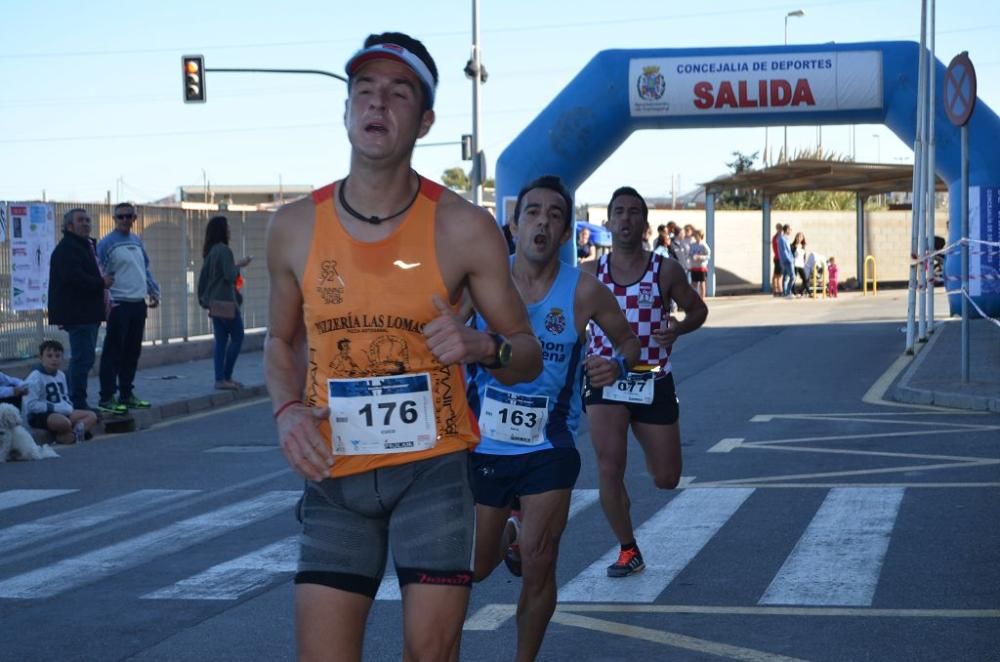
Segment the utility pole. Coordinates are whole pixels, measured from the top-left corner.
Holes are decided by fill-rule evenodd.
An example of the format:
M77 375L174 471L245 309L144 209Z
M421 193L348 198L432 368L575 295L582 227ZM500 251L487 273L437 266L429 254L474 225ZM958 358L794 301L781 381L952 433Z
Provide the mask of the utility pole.
M486 77L486 73L482 66L479 44L480 39L479 18L479 0L472 0L472 32L473 38L471 58L465 69L466 75L472 78L473 86L472 91L473 115L472 138L473 163L471 171L473 202L478 206L482 206L484 158L482 154L480 138L481 118L480 88Z

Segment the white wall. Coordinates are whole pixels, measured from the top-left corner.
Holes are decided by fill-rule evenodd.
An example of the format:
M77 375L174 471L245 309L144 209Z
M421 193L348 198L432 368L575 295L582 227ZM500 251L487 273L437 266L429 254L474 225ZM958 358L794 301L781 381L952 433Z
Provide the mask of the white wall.
M762 211L715 211L715 247L713 252L717 286L744 283L760 285L761 267L761 251L765 248L770 253L769 241L776 223L790 224L793 238L797 231L805 234L808 248L828 257L835 256L839 267L841 283L856 276L856 216L854 211L788 211L772 210L771 223L766 240L761 239ZM879 281L903 281L908 279L911 215L910 211L874 211L865 213L865 253L875 256ZM655 235L656 226L672 221L680 225L690 224L704 232L706 223L704 210L668 210L650 209L649 221ZM607 218L605 205L588 205L589 222L603 224ZM936 234L947 237L947 211L939 209L936 220Z

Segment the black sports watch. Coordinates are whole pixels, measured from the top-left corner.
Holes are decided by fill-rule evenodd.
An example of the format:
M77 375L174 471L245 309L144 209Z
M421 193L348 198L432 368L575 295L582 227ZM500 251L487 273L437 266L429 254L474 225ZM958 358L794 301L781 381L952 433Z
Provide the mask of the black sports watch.
M480 362L486 369L498 369L506 367L511 362L512 352L512 346L510 342L500 334L494 333L489 333L490 337L495 341L497 350L491 363Z

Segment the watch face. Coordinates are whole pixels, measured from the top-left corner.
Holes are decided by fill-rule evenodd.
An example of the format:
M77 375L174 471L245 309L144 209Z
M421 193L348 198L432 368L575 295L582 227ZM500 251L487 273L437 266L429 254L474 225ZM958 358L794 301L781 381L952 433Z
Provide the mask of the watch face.
M512 355L512 344L508 341L504 340L501 344L497 354L498 362L502 365L506 365L510 362Z

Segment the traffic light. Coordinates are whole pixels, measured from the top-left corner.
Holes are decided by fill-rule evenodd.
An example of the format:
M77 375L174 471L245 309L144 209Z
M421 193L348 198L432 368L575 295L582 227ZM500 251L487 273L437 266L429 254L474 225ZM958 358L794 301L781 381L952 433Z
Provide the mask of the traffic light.
M468 134L463 134L461 137L462 159L467 161L473 159L472 146L472 135Z
M184 87L183 97L185 103L202 103L206 101L204 69L204 57L200 55L182 56L183 83Z

